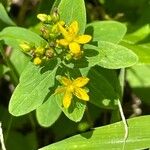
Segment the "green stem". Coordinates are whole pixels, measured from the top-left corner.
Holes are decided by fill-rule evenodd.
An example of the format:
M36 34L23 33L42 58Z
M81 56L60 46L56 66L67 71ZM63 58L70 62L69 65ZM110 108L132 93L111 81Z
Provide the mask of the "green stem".
M36 125L33 118L32 113L29 113L29 121L30 119L31 126L34 132L36 133Z
M17 85L19 82L19 78L18 74L15 69L8 56L5 55L5 52L2 46L3 45L0 45L1 53L3 57L3 58L7 65L10 69L10 73L12 81L15 87L16 85L17 87Z
M91 129L93 126L93 122L90 115L88 108L88 106L85 111L86 111L86 115L88 123L89 123Z
M121 90L120 101L122 104L124 90L125 78L125 70L123 67L120 71L119 78L120 86ZM112 111L111 122L112 123L119 121L120 121L121 117L120 119L120 113L118 109Z
M7 130L6 129L5 140L6 144L7 142L8 136L10 131L13 120L13 117L11 115L10 117Z
M122 100L124 92L124 88L125 80L125 69L123 67L120 72L119 79L120 84L121 88L121 100Z
M28 9L30 0L24 0L22 5L21 6L18 16L17 21L18 25L24 25L24 20L27 10Z

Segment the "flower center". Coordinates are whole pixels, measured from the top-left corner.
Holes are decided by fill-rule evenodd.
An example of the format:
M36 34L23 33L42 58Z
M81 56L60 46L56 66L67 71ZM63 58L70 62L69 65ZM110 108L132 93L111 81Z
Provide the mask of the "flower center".
M69 85L68 88L70 91L71 92L75 91L74 90L74 86L73 85Z

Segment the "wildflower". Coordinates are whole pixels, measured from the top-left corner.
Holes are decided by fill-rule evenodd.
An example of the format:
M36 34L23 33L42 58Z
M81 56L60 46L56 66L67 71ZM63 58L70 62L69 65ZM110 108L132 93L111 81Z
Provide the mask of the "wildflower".
M82 88L84 87L82 86L85 86L89 81L90 80L86 77L79 77L74 80L71 80L63 76L63 77L60 78L59 82L64 85L62 87L58 87L55 92L56 93L64 93L63 104L64 107L67 108L70 106L72 98L73 98L73 94L74 95L78 98L82 100L87 101L89 100L89 97L86 90Z
M78 28L78 23L79 22L75 21L73 22L72 22L70 26L66 29L60 24L58 24L58 27L64 38L64 39L57 40L57 43L60 45L65 46L69 46L69 48L70 52L73 56L78 57L81 55L81 51L80 44L84 44L89 42L90 41L92 37L89 35L78 35L79 27Z

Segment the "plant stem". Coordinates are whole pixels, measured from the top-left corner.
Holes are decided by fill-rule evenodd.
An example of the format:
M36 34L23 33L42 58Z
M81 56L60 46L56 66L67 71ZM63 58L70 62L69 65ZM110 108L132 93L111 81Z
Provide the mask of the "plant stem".
M0 138L1 146L2 150L6 150L6 148L4 143L3 130L2 132L1 121L0 123Z
M1 53L3 57L3 58L7 65L10 69L10 73L12 81L15 87L16 87L19 82L19 78L18 74L15 69L8 56L5 55L5 52L1 44L0 45Z
M119 79L121 91L120 99L120 103L122 103L123 95L124 91L125 77L125 69L123 68L120 70ZM120 121L121 117L120 119L120 111L117 109L112 111L111 123L113 123L119 121ZM117 99L117 103L118 105L118 101Z
M124 88L125 80L125 69L123 67L120 72L119 79L121 90L121 100L122 100L124 92Z
M5 134L5 142L7 143L8 136L10 131L13 120L13 117L11 115L8 123L8 127Z
M88 108L87 106L86 108L85 112L86 110L86 115L88 123L89 123L91 129L93 126L93 122L90 115Z

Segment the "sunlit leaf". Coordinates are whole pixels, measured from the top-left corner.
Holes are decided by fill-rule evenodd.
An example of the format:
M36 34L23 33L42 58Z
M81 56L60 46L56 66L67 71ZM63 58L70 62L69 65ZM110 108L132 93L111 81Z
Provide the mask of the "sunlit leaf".
M51 98L49 99L40 106L36 111L36 113L37 119L40 125L46 127L50 126L57 120L61 113L61 110L58 106L54 98Z
M126 30L127 30L125 25L119 22L115 21L96 21L98 22L94 22L87 25L86 29L86 33L90 34L91 36L92 34L93 39L91 40L96 41L106 41L114 43L119 43L122 39L124 36L126 32Z
M58 5L58 10L60 15L60 19L64 21L68 24L69 24L74 21L78 21L79 25L79 32L82 33L84 32L86 24L86 12L85 7L84 0L77 0L69 2L71 1L69 0L61 0L59 6Z
M22 42L27 42L35 45L36 46L41 46L46 45L47 42L37 34L27 29L19 27L8 27L3 30L2 31L0 34L0 39L5 41L10 40L10 39L14 41L14 47L15 45L16 44L20 44Z
M83 150L88 150L95 149L93 150L113 149L122 149L123 147L125 131L124 129L124 125L121 121L117 123L113 124L102 127L96 128L94 130L78 135L69 138L42 148L39 150L59 150L57 149L66 150L64 149L74 150L78 149ZM125 149L131 150L136 149L145 149L150 147L150 134L149 136L150 130L149 126L150 122L150 116L142 116L144 117L139 117L131 119L128 120L129 130L129 135L125 145Z
M94 56L93 53L90 57L90 54L87 58L88 63L86 63L90 66L99 65L102 67L110 69L116 69L129 67L137 63L138 59L138 58L135 53L134 53L129 49L120 45L119 45L104 41L100 41L102 42L98 42L98 46L86 45L85 48L85 55L89 50L92 51L93 49Z
M55 61L50 61L52 62L48 62L52 65L48 65L43 68L38 67L40 66L36 66L32 63L29 63L26 68L21 75L20 80L20 82L16 88L11 98L9 105L9 111L12 115L17 116L19 116L30 112L40 106L43 102L45 99L46 101L49 96L47 95L50 95L50 87L54 86L55 75L57 67L55 67L57 62Z
M2 4L1 2L0 5L0 20L1 20L5 23L9 25L15 25L15 24L8 15L3 5Z

